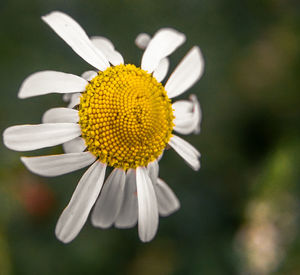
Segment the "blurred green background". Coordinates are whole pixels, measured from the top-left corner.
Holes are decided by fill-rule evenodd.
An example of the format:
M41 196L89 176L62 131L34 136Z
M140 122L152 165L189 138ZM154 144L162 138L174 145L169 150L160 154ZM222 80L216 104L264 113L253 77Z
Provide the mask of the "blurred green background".
M42 113L50 107L62 106L61 95L50 95L23 100L17 98L18 89L25 77L34 72L49 69L79 74L91 68L79 57L39 18L52 10L60 10L69 14L82 25L89 35L102 35L112 40L125 59L126 63L140 64L141 52L134 44L135 36L141 32L153 33L161 27L173 27L187 35L187 42L171 56L172 69L193 45L199 45L203 52L206 64L204 77L188 92L197 94L203 110L202 133L186 138L202 152L202 167L199 172L194 172L170 149L160 163L160 176L167 181L181 201L181 210L167 218L161 218L158 234L151 243L144 244L139 241L136 227L129 230L101 230L93 228L88 222L78 237L70 244L64 245L55 239L54 230L57 219L68 202L75 187L84 170L55 178L42 178L28 172L18 159L23 153L11 151L0 145L0 275L21 274L146 274L196 274L300 274L299 196L300 192L300 97L299 93L300 49L300 1L284 0L227 0L178 0L170 1L122 0L51 1L39 0L0 0L0 59L1 93L0 124L1 133L8 126L27 123L39 123ZM60 146L23 154L27 156L62 152Z

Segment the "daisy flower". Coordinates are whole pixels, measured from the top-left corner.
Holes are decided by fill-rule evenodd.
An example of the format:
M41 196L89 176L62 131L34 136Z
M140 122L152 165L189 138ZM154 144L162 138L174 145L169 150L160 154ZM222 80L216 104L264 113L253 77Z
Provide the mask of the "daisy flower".
M173 133L174 130L180 134L198 133L201 117L200 107L196 95L191 95L189 100L180 100L172 103L170 99L182 94L198 80L203 72L203 61L200 49L196 46L191 49L176 68L164 85L161 83L168 72L169 62L168 56L185 42L185 35L171 28L164 28L157 31L152 38L147 34L140 34L136 39L137 46L144 50L140 68L130 64L125 64L122 56L108 39L97 36L89 38L79 24L66 14L56 11L41 17L77 54L98 71L87 71L80 76L56 71L43 71L32 74L23 81L18 94L19 99L53 93L61 93L68 106L64 108L52 108L44 113L41 125L18 125L7 128L3 134L4 143L8 148L18 151L28 151L63 144L64 154L45 156L21 157L21 161L32 172L42 176L59 176L89 166L79 182L69 203L58 220L55 231L57 238L66 244L71 241L79 234L91 211L91 222L95 227L107 228L113 225L118 228L131 228L138 222L138 231L141 241L147 242L153 239L158 229L159 215L167 216L179 209L180 204L176 196L167 184L159 176L159 162L166 147L172 147L195 171L200 168L200 153L186 141ZM105 175L107 166L114 168L105 181Z

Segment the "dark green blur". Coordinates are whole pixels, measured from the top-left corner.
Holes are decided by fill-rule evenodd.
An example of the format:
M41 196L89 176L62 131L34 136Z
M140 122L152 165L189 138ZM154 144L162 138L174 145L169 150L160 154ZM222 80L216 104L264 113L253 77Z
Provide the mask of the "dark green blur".
M49 108L63 106L61 95L49 95L23 100L17 98L18 89L25 77L34 72L47 69L79 74L91 67L78 57L39 17L55 9L66 12L79 22L90 35L102 35L112 40L127 62L139 65L142 52L134 44L135 36L141 32L153 33L161 27L173 27L186 34L187 42L171 56L171 70L193 45L200 45L206 64L204 76L182 99L193 93L197 94L203 111L202 129L200 135L186 137L202 154L202 167L199 172L194 172L170 149L160 163L160 175L173 189L181 201L181 210L167 218L161 218L157 237L150 243L144 244L139 241L136 227L129 230L101 230L93 228L89 221L77 238L70 244L64 245L55 238L54 230L57 219L69 200L84 170L55 178L42 178L28 172L19 160L20 155L30 156L63 152L60 147L22 153L10 151L0 144L0 275L70 274L183 275L247 274L252 275L277 274L300 275L300 226L299 222L300 168L300 3L295 0L227 0L176 0L172 1L144 0L76 0L72 1L52 0L0 0L0 76L1 80L0 125L1 132L10 125L39 123L43 112Z

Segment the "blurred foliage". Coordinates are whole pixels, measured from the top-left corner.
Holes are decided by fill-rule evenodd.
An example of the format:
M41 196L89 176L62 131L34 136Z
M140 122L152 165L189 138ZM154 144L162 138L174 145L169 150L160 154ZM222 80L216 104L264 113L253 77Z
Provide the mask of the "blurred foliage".
M160 227L156 237L150 244L143 244L138 240L137 229L123 230L112 229L104 230L95 229L88 222L76 240L66 246L55 240L54 231L56 221L71 195L83 171L55 178L43 178L30 174L19 161L19 154L0 146L0 274L155 274L300 274L299 196L300 114L299 104L300 38L300 2L295 0L249 0L245 1L197 0L152 1L140 0L89 0L85 1L1 0L0 5L0 54L1 92L0 125L1 131L12 124L39 123L42 113L49 108L62 105L61 95L51 95L23 100L17 99L18 88L26 76L35 71L50 69L79 74L90 67L40 20L40 16L54 10L61 10L71 15L85 28L89 35L102 35L112 40L127 62L139 64L142 52L136 48L133 42L138 33L145 32L152 34L161 27L171 26L187 34L187 41L171 58L171 70L193 45L199 45L203 52L206 64L205 75L189 92L198 94L203 111L202 131L200 135L186 138L202 152L202 168L196 174L170 149L160 163L160 174L178 195L182 206L178 212L167 218L160 219ZM62 152L60 147L24 153L29 156Z

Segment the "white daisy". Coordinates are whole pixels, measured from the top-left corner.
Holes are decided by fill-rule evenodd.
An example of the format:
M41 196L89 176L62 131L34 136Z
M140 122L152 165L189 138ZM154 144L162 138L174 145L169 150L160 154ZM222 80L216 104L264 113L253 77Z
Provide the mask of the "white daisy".
M84 30L68 15L55 11L42 18L76 53L99 71L86 71L81 77L71 74L54 71L44 71L35 73L26 78L21 87L18 96L24 98L52 93L63 93L65 101L69 102L67 108L53 108L45 112L40 125L20 125L7 128L3 133L4 143L8 148L18 151L33 150L63 144L65 154L33 157L21 157L21 161L32 172L42 176L59 176L89 166L79 182L69 203L58 220L55 232L58 239L65 243L72 241L78 234L85 223L92 208L91 219L93 226L107 228L113 225L119 228L129 228L138 223L139 238L144 242L150 241L155 236L158 226L159 215L167 216L180 208L179 201L168 185L158 177L159 169L158 163L167 145L171 146L195 171L200 168L200 153L191 145L178 136L173 134L173 130L181 134L199 133L201 116L199 104L195 95L190 96L190 100L181 100L172 104L170 99L183 93L199 79L203 72L203 61L200 49L196 46L189 51L171 75L164 86L161 84L167 73L169 65L168 56L184 43L185 35L171 28L159 29L152 38L147 33L137 36L136 43L140 48L145 49L140 68L130 64L124 65L124 59L108 39L101 37L88 37ZM104 182L106 166L114 167L113 171Z

